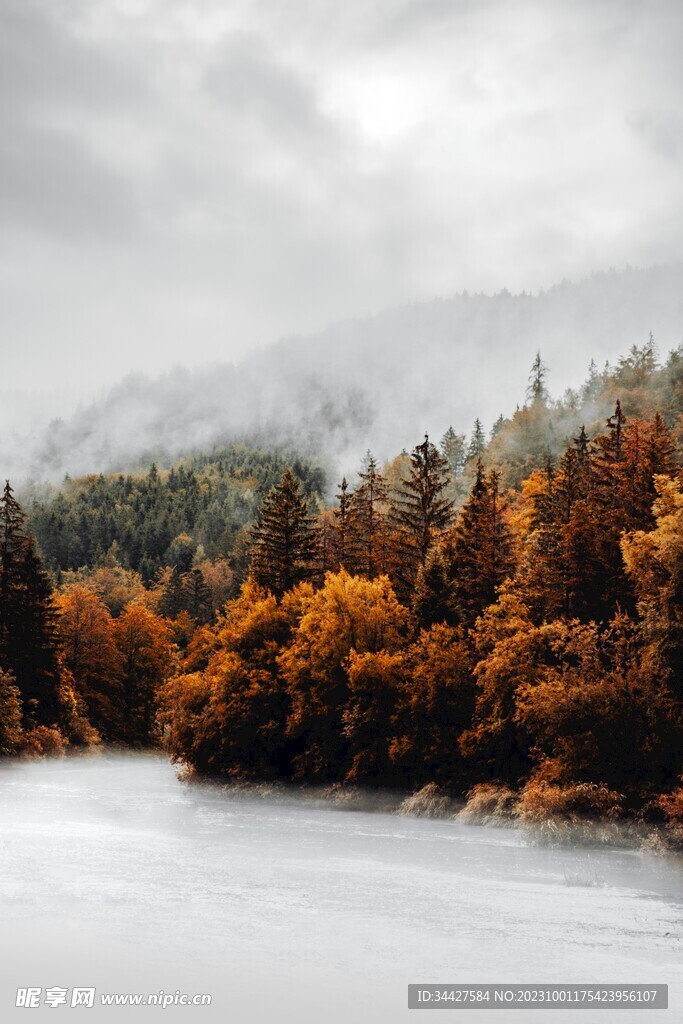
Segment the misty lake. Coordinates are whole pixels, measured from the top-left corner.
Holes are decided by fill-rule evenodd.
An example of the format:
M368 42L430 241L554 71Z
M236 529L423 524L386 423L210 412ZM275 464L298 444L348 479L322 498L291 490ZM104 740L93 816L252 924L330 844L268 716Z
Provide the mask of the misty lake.
M340 809L291 795L244 796L213 786L179 781L175 768L161 754L106 754L0 766L0 1019L24 1019L14 1006L17 986L95 986L99 992L211 993L212 1006L80 1009L41 1007L38 1014L82 1014L85 1020L166 1018L205 1021L393 1022L416 1016L406 1009L408 982L668 982L670 1012L629 1011L628 1021L672 1020L683 1010L683 858L632 851L536 846L519 831ZM485 1011L460 1012L457 1020L528 1020L526 1009L501 1015ZM577 1011L537 1011L531 1021L574 1021ZM621 1018L619 1012L598 1010L579 1017L594 1023Z

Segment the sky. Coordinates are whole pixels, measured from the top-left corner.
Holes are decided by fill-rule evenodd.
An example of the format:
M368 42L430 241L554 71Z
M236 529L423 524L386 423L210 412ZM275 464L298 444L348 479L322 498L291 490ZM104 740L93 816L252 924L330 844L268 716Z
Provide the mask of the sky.
M88 395L132 370L157 372L173 365L233 359L280 336L317 330L341 318L461 291L535 290L613 266L646 266L680 259L683 222L683 60L683 5L677 2L508 0L107 0L0 0L0 401L22 396L31 415Z

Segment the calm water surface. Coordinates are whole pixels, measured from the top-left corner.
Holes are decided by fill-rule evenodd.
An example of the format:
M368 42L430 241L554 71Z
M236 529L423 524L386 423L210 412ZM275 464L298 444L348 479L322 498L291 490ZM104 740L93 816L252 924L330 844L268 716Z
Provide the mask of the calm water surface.
M96 987L98 992L211 993L211 1007L43 1007L28 1014L84 1020L175 1020L217 1022L400 1022L424 1015L406 1010L408 982L668 982L670 1011L627 1011L630 1022L683 1021L683 859L617 850L551 849L533 845L518 831L341 810L293 796L243 797L214 787L180 782L174 769L163 756L106 754L96 756L0 766L0 1021L26 1019L27 1010L14 1008L17 986ZM437 1019L479 1022L619 1021L626 1011L506 1011L438 1011Z

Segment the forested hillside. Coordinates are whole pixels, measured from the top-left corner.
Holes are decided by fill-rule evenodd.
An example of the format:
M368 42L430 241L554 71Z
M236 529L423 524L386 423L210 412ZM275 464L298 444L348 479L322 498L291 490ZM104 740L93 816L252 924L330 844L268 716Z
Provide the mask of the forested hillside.
M101 739L138 745L162 742L182 763L219 777L327 782L415 790L426 785L488 807L506 806L526 820L628 817L662 824L672 842L683 838L683 521L681 352L676 350L661 365L652 342L631 350L614 368L592 369L584 387L553 402L540 353L533 362L522 407L487 434L477 420L468 436L449 428L438 445L429 436L382 465L367 451L353 480L344 478L331 496L319 471L300 461L289 466L265 453L232 448L161 472L68 482L62 493L33 503L30 530L8 484L0 506L0 749L39 751ZM36 552L31 529L56 574L51 583Z
M229 557L239 563L247 542L244 528L252 523L263 499L287 466L285 455L242 446L228 446L186 459L167 469L159 469L154 463L143 472L107 476L97 475L66 481L62 487L27 491L23 498L29 512L29 529L36 537L47 566L59 576L62 571L97 566L107 555L139 573L147 584L162 567L175 566L185 572L195 559ZM307 496L312 499L324 490L324 474L309 463L295 458L292 464Z
M600 369L633 344L643 345L652 331L663 353L683 341L683 266L677 265L640 270L634 268L594 275L576 283L563 282L539 294L461 294L405 306L334 325L312 336L285 339L234 364L224 363L188 370L174 367L153 380L137 374L114 385L106 395L1 451L0 474L58 482L67 474L125 470L136 459L163 461L188 451L239 440L256 446L294 449L312 459L330 461L338 471L350 472L362 451L369 447L382 462L426 431L440 437L450 424L461 433L479 416L487 433L496 419L522 402L527 368L539 348L552 371L554 387L579 386L592 358ZM0 409L5 433L19 438L23 431L8 396Z

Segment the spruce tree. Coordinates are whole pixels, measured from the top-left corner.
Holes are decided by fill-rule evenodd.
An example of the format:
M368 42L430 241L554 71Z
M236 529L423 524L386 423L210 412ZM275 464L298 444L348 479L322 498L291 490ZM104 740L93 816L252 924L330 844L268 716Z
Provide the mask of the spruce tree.
M185 610L199 623L207 623L211 620L212 614L211 593L205 581L201 571L197 568L193 568L182 576L182 584L183 602Z
M348 526L348 539L346 557L355 572L372 580L386 570L386 553L387 533L386 526L387 486L384 476L378 468L374 456L368 450L359 474L360 482L349 500L347 520Z
M0 667L13 676L22 698L25 724L57 724L59 717L59 669L57 657L56 619L51 582L36 551L33 539L25 530L25 516L7 480L0 503Z
M538 351L531 368L527 390L527 399L534 405L545 405L548 399L548 395L546 384L547 368L541 358L540 351Z
M393 516L400 540L399 567L399 576L405 583L414 581L420 566L424 566L432 545L441 539L451 524L453 517L453 502L445 497L444 493L450 480L447 461L426 435L424 441L413 449L410 455L410 469L408 478L403 480L401 490L394 501Z
M286 469L279 484L273 487L264 501L256 524L251 531L252 544L251 555L251 574L256 582L270 590L276 597L280 597L293 586L311 574L315 557L315 538L306 503L301 493L299 482L291 470Z
M440 449L447 461L451 475L456 478L463 474L466 456L466 440L464 434L457 434L451 425L441 439Z
M505 424L505 418L502 413L501 413L495 421L491 429L490 434L490 440L494 439L500 432Z
M338 506L334 511L338 563L340 568L346 567L348 555L348 543L349 517L351 496L348 492L348 485L345 475L339 485L339 492L337 496Z
M582 469L587 466L590 456L590 442L585 429L585 425L582 425L579 436L573 439L575 448L577 452L578 464Z
M477 461L475 480L470 495L462 508L457 522L446 544L446 553L449 576L452 582L452 605L456 622L470 627L479 615L496 599L498 589L511 572L512 565L510 536L505 517L506 507L499 490L499 476L494 470L487 476L481 461Z
M486 447L486 440L483 426L478 416L474 423L472 432L466 454L466 462L470 463L474 462L484 454Z
M419 569L415 584L412 607L415 618L420 627L426 629L437 623L451 621L451 586L446 563L442 549L438 545L433 547L427 556L425 564Z

